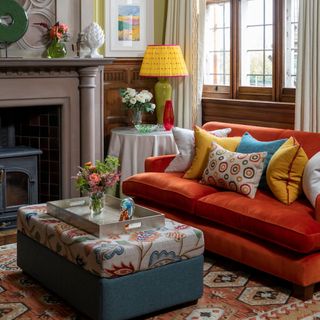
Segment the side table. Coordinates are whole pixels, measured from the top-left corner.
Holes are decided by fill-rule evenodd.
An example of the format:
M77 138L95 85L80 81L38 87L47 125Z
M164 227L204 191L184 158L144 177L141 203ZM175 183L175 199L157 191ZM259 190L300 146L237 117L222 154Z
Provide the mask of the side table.
M156 131L145 134L138 133L137 129L131 128L116 128L111 130L111 138L108 153L108 155L115 156L119 158L121 165L121 182L128 177L137 173L144 172L144 162L147 157L169 154L176 154L178 150L175 143L173 135L171 131Z

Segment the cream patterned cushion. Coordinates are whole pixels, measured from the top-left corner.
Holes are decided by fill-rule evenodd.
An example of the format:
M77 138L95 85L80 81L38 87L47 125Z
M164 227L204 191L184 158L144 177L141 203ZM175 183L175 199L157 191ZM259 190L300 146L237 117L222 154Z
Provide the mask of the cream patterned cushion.
M235 152L231 152L223 148L216 143L212 141L212 147L210 152L207 166L203 173L202 180L203 183L244 194L250 198L254 198L262 175L264 164L267 154L267 152L263 152L244 154Z

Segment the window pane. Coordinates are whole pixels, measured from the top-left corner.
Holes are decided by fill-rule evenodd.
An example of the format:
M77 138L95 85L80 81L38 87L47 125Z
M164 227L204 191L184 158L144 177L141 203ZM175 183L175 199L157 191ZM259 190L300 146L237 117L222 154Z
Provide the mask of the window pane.
M207 4L206 19L205 51L206 52L204 84L209 85L230 85L230 1L221 1Z
M273 46L273 26L269 25L271 26L266 26L265 29L265 49L269 49L272 50Z
M266 1L264 2L265 8L265 24L269 24L272 25L273 23L273 1Z
M245 3L242 4L242 6L246 6L246 21L247 25L261 25L261 23L263 20L263 0L258 0L250 1L246 0Z
M261 51L257 52L253 51L252 52L248 52L248 55L247 53L249 64L250 62L249 74L262 75L263 75L263 52Z
M272 75L272 60L273 60L272 58L273 54L272 56L272 52L271 50L269 51L265 51L265 74L268 75Z
M262 86L267 87L272 86L272 59L273 37L273 0L242 0L241 5L241 86Z
M263 49L263 44L264 44L263 40L264 28L260 26L255 26L253 27L248 27L246 32L246 36L251 40L247 42L247 50L259 49L259 50Z
M298 40L298 20L299 4L299 0L285 0L285 15L286 13L285 22L285 32L284 36L285 46L285 87L296 87L297 58Z

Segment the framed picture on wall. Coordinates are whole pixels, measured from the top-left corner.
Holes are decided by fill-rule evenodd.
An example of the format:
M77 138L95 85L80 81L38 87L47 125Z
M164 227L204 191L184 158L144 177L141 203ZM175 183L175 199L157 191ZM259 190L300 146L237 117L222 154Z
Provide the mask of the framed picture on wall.
M154 38L154 0L105 0L105 34L106 38L105 45L105 52L107 57L142 57L148 44L153 44Z

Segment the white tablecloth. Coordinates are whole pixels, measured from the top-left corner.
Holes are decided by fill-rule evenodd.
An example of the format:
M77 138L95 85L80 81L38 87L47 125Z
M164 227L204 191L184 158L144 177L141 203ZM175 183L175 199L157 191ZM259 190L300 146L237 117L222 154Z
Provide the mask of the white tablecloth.
M177 154L177 148L171 131L156 131L146 134L139 134L135 128L117 128L112 130L111 138L108 153L108 155L119 157L121 165L121 181L134 174L144 172L144 160L148 157L169 154Z

